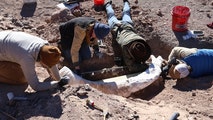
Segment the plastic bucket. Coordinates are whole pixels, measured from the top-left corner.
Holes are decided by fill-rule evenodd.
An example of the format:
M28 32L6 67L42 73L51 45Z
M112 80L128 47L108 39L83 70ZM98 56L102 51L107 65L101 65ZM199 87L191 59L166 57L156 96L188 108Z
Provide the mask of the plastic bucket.
M104 9L104 0L94 0L94 9L97 11L103 11Z
M94 0L94 6L103 6L104 4L104 0Z
M183 32L188 30L188 20L190 16L190 9L188 7L184 6L175 6L172 10L172 30L174 31Z

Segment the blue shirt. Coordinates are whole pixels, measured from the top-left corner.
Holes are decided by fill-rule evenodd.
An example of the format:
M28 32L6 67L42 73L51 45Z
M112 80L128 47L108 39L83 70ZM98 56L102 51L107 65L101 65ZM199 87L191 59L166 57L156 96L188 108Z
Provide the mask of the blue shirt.
M192 70L189 75L191 77L199 77L201 76L213 74L213 50L209 49L197 49L199 50L195 53L188 56L182 59L187 63L187 64L191 66Z

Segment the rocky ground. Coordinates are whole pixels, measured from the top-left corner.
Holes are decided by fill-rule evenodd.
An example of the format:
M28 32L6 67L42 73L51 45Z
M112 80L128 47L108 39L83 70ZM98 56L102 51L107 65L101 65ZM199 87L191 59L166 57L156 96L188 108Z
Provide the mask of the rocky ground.
M209 120L213 119L213 80L213 76L207 76L197 79L192 79L188 78L183 80L166 80L163 84L152 86L144 90L133 93L131 97L126 98L116 95L106 94L87 85L69 85L63 90L54 90L39 92L34 92L28 85L18 86L13 86L4 84L0 84L0 119L11 119L48 120L56 119L65 120L98 120L104 119L103 112L96 108L90 106L85 103L87 99L93 100L97 106L104 110L110 112L106 119L113 120L168 120L176 112L180 113L179 120ZM175 46L179 46L203 48L213 48L213 29L206 27L206 24L213 22L213 2L210 0L156 0L149 0L147 1L139 0L137 5L134 0L130 0L132 11L132 18L135 24L135 28L139 34L147 39L152 48L154 56L160 55L166 60L170 51ZM0 30L15 30L27 32L48 40L51 44L56 45L58 39L60 38L58 30L59 24L75 17L70 11L61 11L55 6L62 2L59 0L37 0L37 4L23 5L23 0L2 0L0 3ZM188 6L191 10L191 14L188 23L189 30L200 30L204 32L204 36L200 38L185 40L181 38L187 33L173 32L171 28L172 20L171 11L173 7L179 5ZM101 50L106 54L102 59L92 58L92 60L87 62L87 66L97 66L92 69L99 69L113 66L113 49L111 46L111 35L108 35L103 41L107 47ZM93 9L93 0L86 0L80 3L83 12L83 16L91 16L104 23L107 23L106 15L104 11L98 12ZM17 96L27 96L30 100L25 101L19 101L14 104L9 104L6 94L11 91ZM122 8L122 0L114 0L113 5L117 16L120 17ZM39 78L43 79L49 77L46 71L37 64L37 70ZM60 66L67 65L63 62L63 57ZM3 113L8 114L13 117L9 117Z

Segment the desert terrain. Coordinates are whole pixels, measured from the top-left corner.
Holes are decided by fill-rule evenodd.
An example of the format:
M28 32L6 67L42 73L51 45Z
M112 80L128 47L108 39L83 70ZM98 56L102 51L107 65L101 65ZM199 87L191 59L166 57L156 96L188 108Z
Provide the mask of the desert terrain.
M188 78L180 80L166 80L160 84L150 86L144 90L137 92L126 98L121 96L111 94L107 94L87 85L68 85L63 89L56 89L47 91L37 92L33 91L28 85L24 85L16 86L0 83L0 120L11 120L9 119L26 120L103 120L104 116L103 111L87 105L85 100L90 99L99 107L108 112L106 120L169 120L176 111L180 114L178 120L213 120L213 76L206 76L195 79ZM213 30L205 26L213 21L213 0L168 0L138 0L138 4L133 0L129 0L131 8L132 17L137 33L146 38L152 49L153 55L160 56L167 60L169 53L173 47L178 46L202 48L213 48ZM48 41L52 44L57 46L57 42L60 38L58 28L59 24L75 17L70 11L62 11L56 6L64 1L60 0L37 0L36 4L23 4L23 0L1 0L0 5L0 30L12 30L23 31L40 37ZM183 41L183 37L187 32L174 32L172 29L172 18L171 11L173 7L179 5L190 7L190 16L188 22L188 30L200 30L204 32L204 36L197 38L193 38ZM79 3L82 11L82 16L90 16L96 18L99 22L107 23L106 14L104 11L95 11L93 7L93 0L85 0ZM96 67L111 67L110 61L113 53L111 42L112 38L110 34L102 41L107 47L102 49L108 56L106 60L92 58L93 62L88 62L88 66L94 65L94 60L97 65ZM31 100L18 101L14 104L9 104L7 96L7 92L13 92L15 96L20 96L29 98ZM123 5L123 0L112 0L114 10L119 19ZM37 64L36 70L39 78L44 79L49 77L46 70ZM63 62L63 57L60 64L60 68L67 64Z

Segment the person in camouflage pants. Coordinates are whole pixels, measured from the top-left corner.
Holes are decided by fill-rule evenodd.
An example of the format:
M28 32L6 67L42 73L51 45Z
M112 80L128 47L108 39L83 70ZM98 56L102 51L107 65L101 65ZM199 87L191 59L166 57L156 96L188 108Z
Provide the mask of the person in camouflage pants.
M113 2L111 1L106 3L105 6L106 11L108 19L108 23L111 29L112 37L113 35L113 40L112 44L116 46L118 45L120 48L121 55L119 52L117 56L115 51L115 56L121 58L125 66L127 66L129 71L133 73L138 72L145 71L148 67L149 66L145 63L148 58L149 60L149 58L151 54L151 49L146 40L136 33L133 26L133 22L131 18L129 2L126 0L124 0L124 4L123 11L122 20L118 20L115 15L114 11L111 4Z

